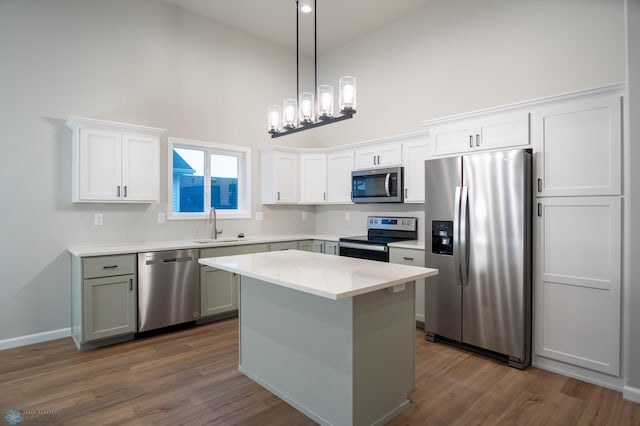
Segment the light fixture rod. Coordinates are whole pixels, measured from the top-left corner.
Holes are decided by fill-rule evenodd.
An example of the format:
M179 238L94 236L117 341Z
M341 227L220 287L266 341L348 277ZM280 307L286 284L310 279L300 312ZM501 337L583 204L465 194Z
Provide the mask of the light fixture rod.
M313 9L314 17L314 92L318 91L317 90L318 85L317 80L317 0L314 0L314 11Z
M296 0L296 105L297 105L296 109L296 113L299 107L298 102L299 104L299 90L300 92L299 85L299 0Z

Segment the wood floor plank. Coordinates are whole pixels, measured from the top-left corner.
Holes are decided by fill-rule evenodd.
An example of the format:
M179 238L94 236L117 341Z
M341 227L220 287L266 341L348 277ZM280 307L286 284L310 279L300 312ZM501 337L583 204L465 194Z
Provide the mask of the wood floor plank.
M229 320L140 339L91 351L78 352L70 338L0 351L0 414L10 409L56 410L59 425L100 425L115 424L138 425L313 425L311 420L238 371L238 320ZM640 405L623 400L620 393L536 368L518 371L500 362L444 344L425 342L421 331L416 331L416 387L409 395L411 406L390 422L390 426L411 425L582 425L607 425L640 426Z

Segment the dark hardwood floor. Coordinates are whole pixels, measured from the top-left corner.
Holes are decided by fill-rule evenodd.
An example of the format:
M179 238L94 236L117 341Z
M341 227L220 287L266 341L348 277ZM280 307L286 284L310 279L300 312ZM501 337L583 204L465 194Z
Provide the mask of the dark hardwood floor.
M23 424L101 425L106 424L151 425L313 425L312 421L237 371L238 349L237 318L212 324L142 339L86 352L77 352L70 338L0 351L0 424L9 409L21 410ZM518 371L496 361L449 346L426 342L418 329L417 338L416 387L410 395L411 406L392 421L392 425L640 425L640 405L624 400L620 393L535 368Z

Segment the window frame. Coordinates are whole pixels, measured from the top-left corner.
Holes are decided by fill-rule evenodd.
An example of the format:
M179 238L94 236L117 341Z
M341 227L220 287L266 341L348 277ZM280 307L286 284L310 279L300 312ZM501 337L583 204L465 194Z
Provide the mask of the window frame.
M252 205L251 198L251 148L243 146L193 140L183 138L169 137L167 154L167 220L198 220L209 219L209 209L204 212L192 212L178 213L173 211L173 148L181 148L205 151L205 181L210 182L210 158L211 154L234 156L238 158L238 209L234 210L222 209L216 209L217 219L247 219L252 217L251 212ZM211 185L205 184L204 205L211 206Z

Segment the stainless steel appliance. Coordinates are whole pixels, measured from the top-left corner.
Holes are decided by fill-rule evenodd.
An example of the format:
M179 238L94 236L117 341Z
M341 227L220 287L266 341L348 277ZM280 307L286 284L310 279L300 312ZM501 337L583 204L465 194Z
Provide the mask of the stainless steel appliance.
M403 175L404 171L402 167L389 168L352 171L352 201L355 203L402 203L404 200L404 177Z
M349 237L344 237L339 239L339 250L340 256L344 256L358 258L388 262L389 256L388 243L400 241L413 240L417 239L418 235L417 230L417 218L413 217L392 217L370 216L367 221L367 235L363 236Z
M531 153L525 150L506 151L475 154L452 158L427 160L425 166L426 194L425 203L426 237L425 266L439 269L439 275L428 280L425 287L425 339L433 341L442 338L468 345L472 349L488 350L488 354L507 357L510 366L523 369L530 364L531 342Z
M143 253L138 254L138 331L142 332L196 320L200 318L200 294L198 257L199 253L197 249L185 249L181 250Z

